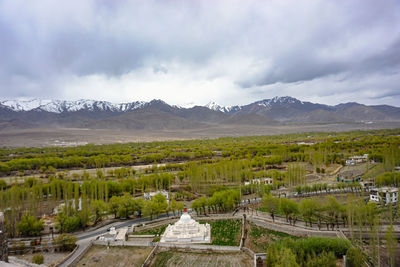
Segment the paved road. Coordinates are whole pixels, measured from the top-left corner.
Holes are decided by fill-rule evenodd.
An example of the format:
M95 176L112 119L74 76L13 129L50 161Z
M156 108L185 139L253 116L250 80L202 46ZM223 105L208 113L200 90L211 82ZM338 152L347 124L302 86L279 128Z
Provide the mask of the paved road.
M149 218L138 218L125 221L113 223L94 230L80 233L76 235L78 239L77 243L78 247L74 253L67 261L59 266L66 267L71 265L87 248L90 244L92 240L94 240L99 236L105 234L109 228L113 226L117 229L133 225L133 224L137 224L149 221ZM162 214L157 218L163 218L167 217L167 214Z

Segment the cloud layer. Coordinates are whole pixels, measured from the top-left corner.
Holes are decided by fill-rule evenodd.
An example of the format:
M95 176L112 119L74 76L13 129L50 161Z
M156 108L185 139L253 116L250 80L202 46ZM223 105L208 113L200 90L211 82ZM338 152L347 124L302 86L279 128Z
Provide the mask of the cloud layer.
M244 104L252 101L275 96L288 95L306 100L329 104L352 101L370 104L388 104L400 106L400 1L389 0L378 3L374 0L290 1L271 0L187 1L159 0L139 1L75 0L63 1L41 0L35 1L5 0L0 2L0 98L33 97L71 99L84 98L124 102L160 98L172 104L205 104L211 100L225 105Z

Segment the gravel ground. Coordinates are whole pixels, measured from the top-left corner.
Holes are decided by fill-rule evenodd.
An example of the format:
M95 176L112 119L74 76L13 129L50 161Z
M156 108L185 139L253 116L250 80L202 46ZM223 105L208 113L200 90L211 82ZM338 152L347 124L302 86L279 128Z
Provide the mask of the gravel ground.
M44 257L44 265L46 265L48 266L60 260L68 255L68 253L63 253L56 252L52 253L41 253ZM22 255L16 255L17 258L25 260L29 262L32 262L32 257L36 254L26 254Z
M84 256L78 263L76 266L87 266L91 267L106 266L114 266L112 267L121 266L141 266L151 251L153 247L112 247L108 248L108 250L106 246L93 246Z

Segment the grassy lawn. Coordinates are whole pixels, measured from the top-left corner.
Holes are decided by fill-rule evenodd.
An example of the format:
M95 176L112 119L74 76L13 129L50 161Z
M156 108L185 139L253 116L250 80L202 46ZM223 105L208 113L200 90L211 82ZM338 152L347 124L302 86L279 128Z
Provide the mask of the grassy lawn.
M211 226L211 245L230 246L239 246L240 242L241 234L241 224L242 224L241 220L219 220L215 221L207 221ZM205 223L204 221L200 223Z
M165 230L168 225L162 225L157 227L144 230L141 231L140 228L135 228L135 233L134 231L133 235L154 235L158 236L163 234Z
M218 221L206 221L208 222L211 226L211 245L232 246L239 246L240 242L241 234L241 220L216 220ZM148 229L142 231L136 228L133 235L154 235L158 236L163 234L165 230L168 225L159 226L154 228ZM206 220L199 223L205 224ZM156 242L160 240L159 239L152 241Z
M266 251L269 246L269 245L286 237L297 238L299 237L292 236L288 234L271 230L261 227L255 225L251 223L249 223L246 227L248 231L248 234L247 239L244 246L248 247L254 251L254 252L259 253L266 252Z

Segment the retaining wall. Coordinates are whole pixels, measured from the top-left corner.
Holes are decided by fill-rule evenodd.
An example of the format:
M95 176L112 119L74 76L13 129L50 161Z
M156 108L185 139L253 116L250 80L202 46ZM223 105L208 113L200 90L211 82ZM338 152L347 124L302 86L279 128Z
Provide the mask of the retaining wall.
M258 226L270 229L276 231L285 233L296 236L303 236L301 237L310 236L332 237L337 237L337 231L323 231L313 230L297 227L287 225L283 225L276 223L270 222L263 220L263 218L255 216L249 216L248 215L247 220L253 223Z

